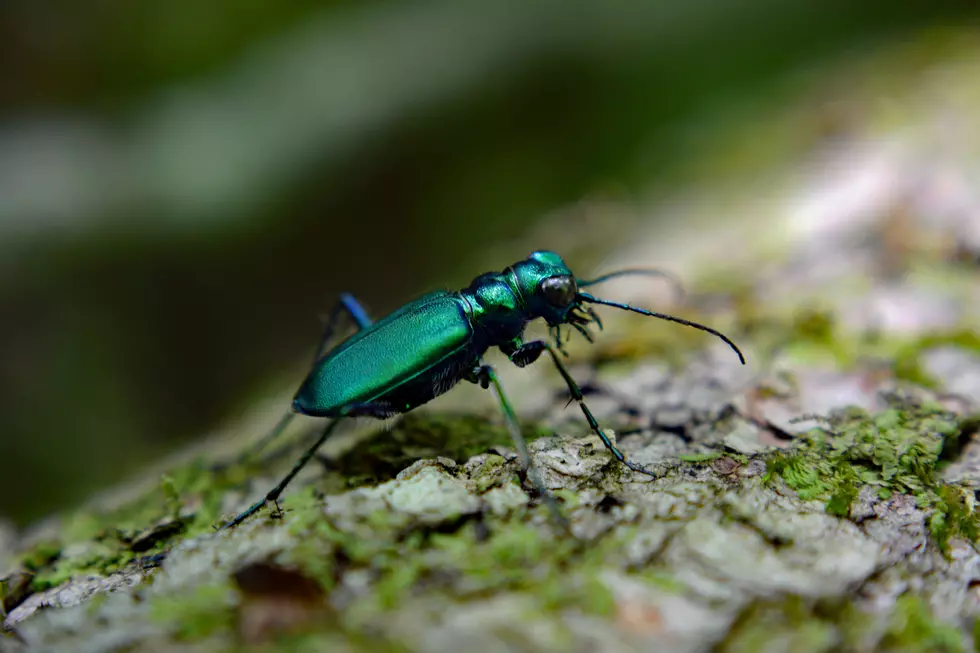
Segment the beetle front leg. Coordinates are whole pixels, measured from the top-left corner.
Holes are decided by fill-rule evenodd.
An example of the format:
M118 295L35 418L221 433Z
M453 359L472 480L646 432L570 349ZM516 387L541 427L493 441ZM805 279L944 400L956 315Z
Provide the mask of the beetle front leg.
M612 453L616 460L632 470L652 477L657 478L656 474L629 460L625 456L612 442L601 428L585 402L580 388L559 358L554 348L545 344L544 347L548 352L558 370L566 384L573 400L577 402L591 429L600 438L608 450Z
M531 342L516 344L518 345L501 349L515 365L522 368L535 362L545 350L549 346L544 341L536 340Z

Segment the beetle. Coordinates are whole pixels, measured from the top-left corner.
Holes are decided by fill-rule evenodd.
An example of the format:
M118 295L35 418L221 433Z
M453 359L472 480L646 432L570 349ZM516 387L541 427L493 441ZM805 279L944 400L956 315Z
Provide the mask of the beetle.
M603 431L586 404L580 388L568 372L558 353L565 354L560 328L568 325L592 343L589 324L603 325L592 305L608 306L693 327L719 337L733 349L743 365L746 360L737 346L725 335L709 327L683 319L595 297L581 289L617 276L664 273L648 269L621 270L589 281L577 279L558 254L541 249L500 272L489 272L476 277L468 287L458 291L437 291L422 296L374 322L353 295L343 293L330 315L309 373L294 396L291 409L260 443L260 447L276 437L296 414L332 418L311 447L296 462L290 472L260 500L226 524L225 528L236 526L278 498L344 418L367 417L384 419L416 409L465 380L487 389L493 387L522 464L539 494L557 511L553 499L530 464L526 446L513 409L492 366L483 363L483 357L490 347L498 347L517 367L526 367L546 353L555 365L590 426L616 460L637 472L653 476L652 472L628 460ZM335 348L325 350L342 313L347 313L359 329ZM547 323L553 343L542 340L524 341L525 326L539 317Z

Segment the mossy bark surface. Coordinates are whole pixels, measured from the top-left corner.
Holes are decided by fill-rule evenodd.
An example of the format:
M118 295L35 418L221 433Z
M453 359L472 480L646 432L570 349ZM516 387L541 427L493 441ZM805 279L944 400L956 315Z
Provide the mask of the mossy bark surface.
M886 144L864 157L837 143L851 175L828 174L760 211L757 203L728 203L729 219L720 227L685 219L679 232L637 239L621 260L663 263L691 280L686 299L671 311L721 327L744 347L750 364L742 367L729 349L696 332L631 316L610 316L596 347L574 346L572 372L586 388L589 406L628 456L656 473L652 479L617 465L568 399L546 360L529 370L502 370L529 437L531 458L571 524L563 531L523 477L502 421L478 388L463 388L373 435L327 451L330 461L310 465L281 501L232 531L212 529L265 491L306 442L307 434L285 435L275 450L245 464L208 452L109 504L97 503L28 534L0 530L0 554L7 554L0 651L459 651L873 651L968 651L979 645L980 513L974 508L980 480L980 341L976 329L980 315L980 239L971 240L980 201L921 190L937 170L976 174L976 160L951 158L940 166L921 149L929 130L899 136L902 157ZM872 193L858 209L838 198L809 222L791 209L799 198L851 189L851 179L870 169L888 178L886 198ZM975 90L965 83L943 106L976 130ZM655 293L646 284L624 280L606 291L647 306ZM947 78L980 79L976 58L947 65ZM935 73L922 79L917 92L927 96Z

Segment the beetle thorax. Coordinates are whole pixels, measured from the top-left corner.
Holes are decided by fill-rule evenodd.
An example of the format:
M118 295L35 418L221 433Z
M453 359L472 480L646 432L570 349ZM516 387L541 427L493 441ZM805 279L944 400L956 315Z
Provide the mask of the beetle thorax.
M504 342L513 340L522 334L527 323L533 317L528 315L524 300L514 282L512 271L508 269L500 273L488 273L474 279L470 286L460 292L472 307L471 317L474 324L486 333L493 342Z

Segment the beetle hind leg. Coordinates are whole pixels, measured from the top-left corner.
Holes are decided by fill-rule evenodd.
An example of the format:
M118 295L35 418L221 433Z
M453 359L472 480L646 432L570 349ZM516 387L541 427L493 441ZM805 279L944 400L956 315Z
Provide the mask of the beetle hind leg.
M318 450L341 422L341 417L329 422L315 442L294 465L290 472L271 490L260 500L220 528L222 530L232 528L240 524L256 513L269 503L276 503L281 495L292 480L316 454Z
M343 419L348 418L369 416L380 419L386 419L398 413L393 404L382 401L357 404L350 404L340 409L323 430L313 445L298 459L289 473L271 490L259 501L221 527L222 530L235 527L256 513L269 503L276 503L290 482L311 460L317 456L317 451L330 436Z
M342 314L347 313L356 326L358 331L362 330L372 325L373 321L358 300L352 294L344 292L340 294L339 300L329 313L320 342L310 367L315 364L324 353Z

